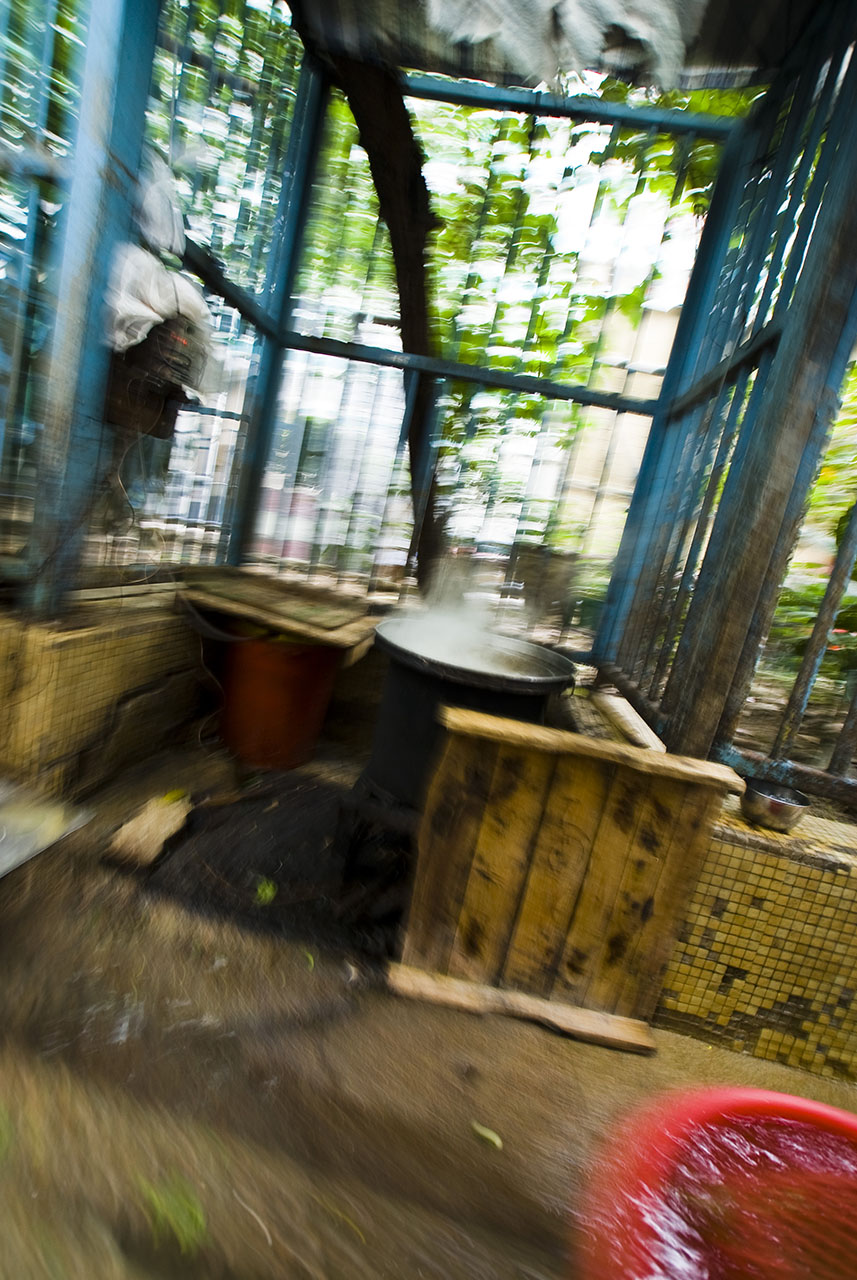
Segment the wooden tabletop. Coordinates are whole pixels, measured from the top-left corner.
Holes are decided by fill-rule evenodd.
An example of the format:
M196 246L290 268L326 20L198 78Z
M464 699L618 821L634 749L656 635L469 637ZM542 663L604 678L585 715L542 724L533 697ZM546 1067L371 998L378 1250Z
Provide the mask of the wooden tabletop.
M349 597L331 590L282 580L243 570L220 567L208 569L195 568L186 572L179 587L180 594L195 607L241 618L281 634L339 648L352 648L372 637L378 618L368 616L365 599Z

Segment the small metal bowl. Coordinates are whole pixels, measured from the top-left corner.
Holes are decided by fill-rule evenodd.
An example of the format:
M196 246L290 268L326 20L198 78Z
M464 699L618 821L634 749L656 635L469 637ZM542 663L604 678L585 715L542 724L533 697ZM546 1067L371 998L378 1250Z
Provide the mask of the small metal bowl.
M788 786L756 779L747 779L745 791L741 798L741 807L745 818L751 823L782 832L790 831L809 810L810 804L808 797L799 791Z

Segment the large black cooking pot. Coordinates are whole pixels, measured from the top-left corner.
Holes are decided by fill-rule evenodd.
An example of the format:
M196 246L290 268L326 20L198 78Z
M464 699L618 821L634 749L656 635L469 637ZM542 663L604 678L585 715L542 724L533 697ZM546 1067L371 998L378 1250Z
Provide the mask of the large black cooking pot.
M421 808L441 734L436 718L439 705L451 705L534 723L543 723L548 697L574 683L574 666L565 656L539 645L492 634L443 615L427 613L388 619L377 625L375 643L390 656L370 761L363 777L374 789L398 804Z

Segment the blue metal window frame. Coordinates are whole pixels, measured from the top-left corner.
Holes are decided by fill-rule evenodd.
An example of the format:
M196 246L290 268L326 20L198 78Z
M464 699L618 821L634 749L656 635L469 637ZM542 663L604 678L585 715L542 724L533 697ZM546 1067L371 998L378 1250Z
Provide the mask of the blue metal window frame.
M656 729L675 741L674 715L680 713L679 735L694 713L687 662L695 656L698 687L702 674L699 655L706 652L707 600L722 601L724 564L742 524L744 498L740 481L745 458L758 457L762 430L772 451L777 428L766 406L786 368L798 364L807 336L799 327L811 293L814 271L822 278L824 253L809 236L823 225L829 238L833 218L846 216L851 181L847 135L857 102L857 68L846 60L857 22L840 7L828 29L820 25L802 52L803 62L783 72L780 101L771 91L756 114L730 139L672 354L592 656ZM785 759L796 738L826 646L830 627L857 555L857 512L845 532L823 602L769 757L736 748L732 738L753 676L812 480L838 403L838 393L857 334L857 285L849 306L840 288L835 301L843 317L838 344L815 380L817 409L790 486L768 571L732 675L710 752L738 769L854 802L857 780L846 776L857 746L857 698L855 694L826 771ZM705 405L722 430L708 488L695 512L689 491L712 462L693 441ZM764 153L765 135L778 127L786 141L762 187L753 188L754 152ZM732 444L735 448L713 526L710 522L713 492ZM733 225L749 227L749 235L737 250L730 243ZM757 379L745 406L746 379L754 369ZM690 551L681 559L684 538L690 538ZM728 410L723 393L735 387ZM782 270L789 235L789 260Z
M84 527L106 465L101 416L108 357L101 339L99 307L114 246L129 234L136 174L141 150L150 71L156 43L159 0L103 0L88 43L83 79L83 102L60 255L60 299L54 336L35 528L29 552L27 606L42 615L55 612L81 558ZM277 219L278 234L262 295L235 285L209 251L189 241L183 263L258 330L257 363L247 402L241 453L228 498L219 558L240 564L250 546L271 439L284 352L300 350L403 370L411 390L419 377L508 390L652 418L657 401L446 360L302 335L290 328L293 286L328 90L324 71L305 54ZM587 97L565 98L524 89L508 89L429 76L402 75L404 94L521 113L634 126L720 140L735 135L735 121L648 106L630 107ZM427 493L432 469L431 441L419 466L421 493ZM104 157L113 156L115 172L108 173Z
M158 24L159 0L99 0L95 21L91 21L84 62L81 103L67 209L58 251L58 303L51 345L43 437L39 460L39 481L29 553L30 582L24 597L27 607L40 616L55 612L79 562L87 520L104 471L102 417L108 365L101 310L114 248L130 234L136 177L142 152L144 119Z

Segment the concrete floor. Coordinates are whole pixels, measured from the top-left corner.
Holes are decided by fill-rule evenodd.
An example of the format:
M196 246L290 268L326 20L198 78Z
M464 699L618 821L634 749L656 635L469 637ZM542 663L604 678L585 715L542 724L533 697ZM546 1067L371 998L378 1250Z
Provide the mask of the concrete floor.
M0 1280L36 1277L280 1277L552 1280L575 1275L572 1244L583 1189L614 1121L661 1090L705 1083L745 1084L796 1093L857 1111L856 1088L661 1032L655 1057L641 1057L566 1040L542 1028L493 1016L483 1018L399 999L384 991L379 973L350 959L198 917L98 863L103 837L146 796L179 786L224 787L229 773L221 759L189 756L164 760L102 796L92 826L0 881L3 1043L0 1047ZM478 1135L474 1123L498 1134L502 1148Z

